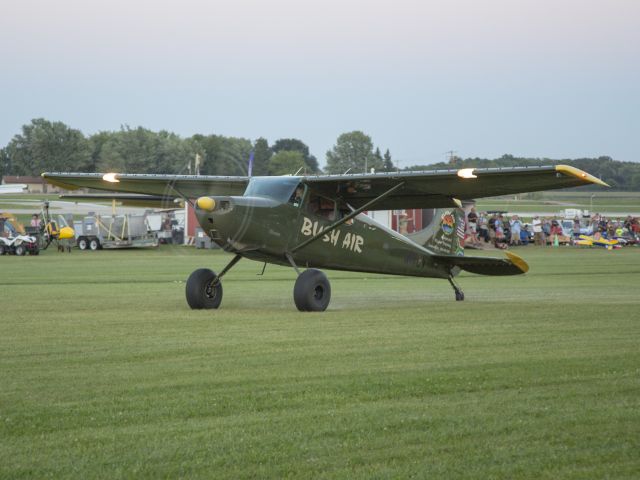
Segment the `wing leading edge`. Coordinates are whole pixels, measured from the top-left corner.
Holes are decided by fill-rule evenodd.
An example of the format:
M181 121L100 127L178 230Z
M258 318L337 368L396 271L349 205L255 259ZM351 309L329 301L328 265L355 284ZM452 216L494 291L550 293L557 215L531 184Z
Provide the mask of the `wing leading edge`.
M399 185L393 192L374 204L369 210L452 207L460 200L579 186L591 184L608 185L599 179L579 169L564 165L551 166L424 171L420 172L401 172L354 175L328 175L297 177L313 190L329 198L341 199L357 209ZM47 173L41 175L49 183L70 190L85 188L117 192L192 198L208 195L242 195L250 181L249 177L177 175L76 173Z
M375 198L402 181L403 187L376 204L371 210L450 207L456 204L455 199L462 200L535 191L573 187L591 184L608 185L599 179L579 169L564 165L553 166L448 170L439 170L419 172L400 172L377 174L349 175L336 175L309 177L303 179L311 188L329 197L337 197L357 208Z
M178 175L130 174L76 173L69 173L46 172L41 175L49 183L68 190L75 190L79 188L87 188L107 191L127 193L134 193L167 197L179 197L195 198L206 195L242 195L249 181L249 177Z

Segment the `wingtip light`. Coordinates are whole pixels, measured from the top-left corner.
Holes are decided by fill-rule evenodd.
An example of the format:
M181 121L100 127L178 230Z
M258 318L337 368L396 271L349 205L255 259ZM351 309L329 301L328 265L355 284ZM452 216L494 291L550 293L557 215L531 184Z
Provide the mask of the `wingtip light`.
M102 179L107 182L114 183L118 183L120 182L116 177L117 174L115 173L107 173L103 175Z
M467 179L472 178L477 178L477 176L473 173L475 169L476 168L464 168L466 169L462 169L458 170L457 174L459 177Z

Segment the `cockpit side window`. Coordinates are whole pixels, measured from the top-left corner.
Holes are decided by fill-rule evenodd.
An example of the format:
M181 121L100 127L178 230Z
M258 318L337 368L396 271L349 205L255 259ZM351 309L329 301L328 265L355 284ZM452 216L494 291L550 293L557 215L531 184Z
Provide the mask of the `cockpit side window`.
M319 195L311 193L308 201L306 205L306 211L311 214L319 216L332 221L336 220L336 203L335 201Z
M296 187L294 191L289 198L288 202L295 207L300 207L304 201L305 188L304 184L300 183Z

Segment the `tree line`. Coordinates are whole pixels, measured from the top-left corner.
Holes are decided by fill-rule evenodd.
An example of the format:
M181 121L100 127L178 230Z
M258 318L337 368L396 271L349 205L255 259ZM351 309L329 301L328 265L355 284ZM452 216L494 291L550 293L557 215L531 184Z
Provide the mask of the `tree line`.
M40 117L23 126L20 133L14 136L6 146L0 149L0 175L21 175L34 176L46 171L85 172L116 172L221 175L246 175L252 157L252 175L267 175L330 173L330 174L397 171L389 149L384 152L373 144L372 138L359 130L341 134L332 148L326 154L326 166L321 168L317 159L302 140L291 138L277 139L272 145L266 138L250 139L210 134L198 134L185 138L167 131L156 132L140 127L123 126L117 131L102 131L89 136L61 122L52 122ZM468 158L451 157L448 162L411 166L403 170L420 170L525 166L568 164L587 171L620 190L640 190L640 163L616 161L609 157L569 159L527 158L504 155L496 159Z
M253 175L279 175L303 172L310 174L322 172L317 159L302 140L291 138L278 139L271 146L266 138L259 138L254 141L244 138L199 134L184 138L167 131L155 132L142 127L132 128L125 125L117 131L104 131L88 136L62 122L53 122L39 118L24 126L0 152L0 175L21 175L34 176L46 171L97 172L113 171L120 172L181 174L198 173L205 175L247 175L251 157ZM378 171L394 167L388 149L383 156L379 148L374 148L370 137L361 132L350 132L340 136L331 152L327 153L328 162L325 172L342 173L347 170L360 171L364 168L372 168Z

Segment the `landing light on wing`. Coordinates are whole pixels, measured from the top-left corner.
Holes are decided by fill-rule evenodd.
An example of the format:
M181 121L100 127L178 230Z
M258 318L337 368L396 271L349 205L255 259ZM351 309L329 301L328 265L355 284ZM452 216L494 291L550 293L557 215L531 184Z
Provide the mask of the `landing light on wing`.
M458 170L457 175L462 178L476 178L478 177L472 173L476 169L474 168L464 168L466 169L462 169Z
M120 182L116 177L117 174L115 173L107 173L102 176L103 180L109 182L114 183L118 183Z

